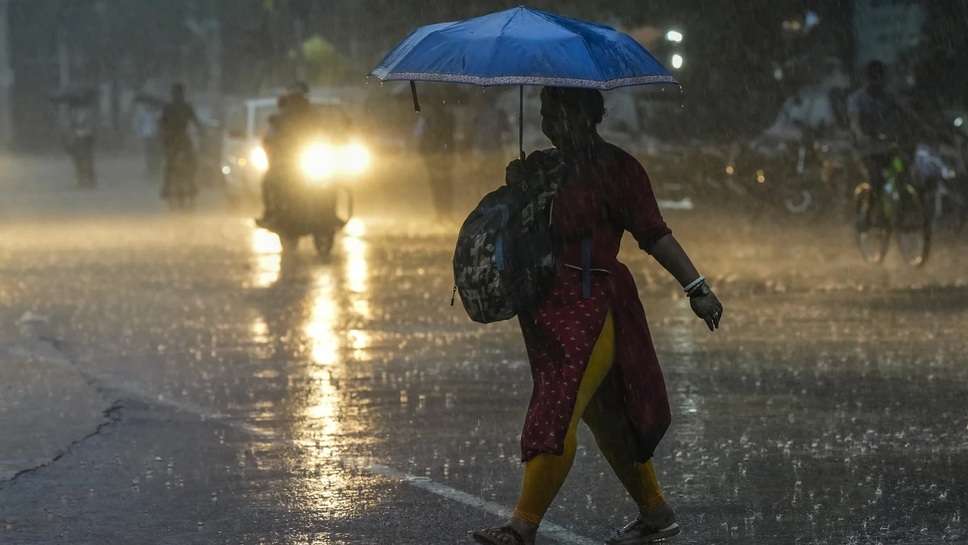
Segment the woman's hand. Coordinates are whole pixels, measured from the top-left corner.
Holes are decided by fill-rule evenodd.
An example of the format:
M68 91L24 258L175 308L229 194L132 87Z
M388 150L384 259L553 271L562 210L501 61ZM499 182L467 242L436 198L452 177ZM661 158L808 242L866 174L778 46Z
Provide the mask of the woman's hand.
M701 289L690 295L690 305L694 313L705 322L710 331L718 329L723 313L723 306L713 292L704 283Z

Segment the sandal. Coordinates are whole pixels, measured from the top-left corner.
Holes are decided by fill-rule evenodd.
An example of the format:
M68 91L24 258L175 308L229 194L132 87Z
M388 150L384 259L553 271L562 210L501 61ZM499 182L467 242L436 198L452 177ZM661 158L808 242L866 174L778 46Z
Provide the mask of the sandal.
M471 535L476 542L483 545L525 545L525 541L516 530L509 526L502 526L504 527L489 528L472 532Z

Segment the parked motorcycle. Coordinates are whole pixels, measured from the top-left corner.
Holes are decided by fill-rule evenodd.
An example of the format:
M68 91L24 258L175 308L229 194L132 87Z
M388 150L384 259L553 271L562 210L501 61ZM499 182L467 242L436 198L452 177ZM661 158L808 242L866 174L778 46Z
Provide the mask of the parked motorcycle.
M822 139L805 129L801 138L793 141L759 138L746 145L736 144L731 149L724 167L725 187L735 194L751 200L760 210L777 209L790 214L801 215L842 208L849 202L848 196L852 165L849 140L835 136Z

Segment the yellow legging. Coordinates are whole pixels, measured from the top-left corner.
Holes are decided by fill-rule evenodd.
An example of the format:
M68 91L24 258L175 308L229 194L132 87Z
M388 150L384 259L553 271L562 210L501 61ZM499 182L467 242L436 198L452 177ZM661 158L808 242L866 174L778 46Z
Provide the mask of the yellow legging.
M622 415L609 414L594 398L597 391L611 369L614 356L615 331L611 312L606 318L603 328L594 346L579 388L575 408L568 427L562 455L545 454L536 456L526 464L521 494L514 512L515 517L533 524L539 524L565 480L574 460L578 422L582 418L593 432L599 448L631 497L642 510L650 511L663 504L664 500L651 461L641 464L635 463L633 445L633 432L626 418Z

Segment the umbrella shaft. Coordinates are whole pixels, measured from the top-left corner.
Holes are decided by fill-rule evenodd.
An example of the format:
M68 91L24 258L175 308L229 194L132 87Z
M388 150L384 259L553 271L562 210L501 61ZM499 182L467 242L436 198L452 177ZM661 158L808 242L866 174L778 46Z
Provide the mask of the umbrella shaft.
M522 84L519 88L519 145L520 157L522 161L526 158L526 155L523 146L524 122L524 87Z

